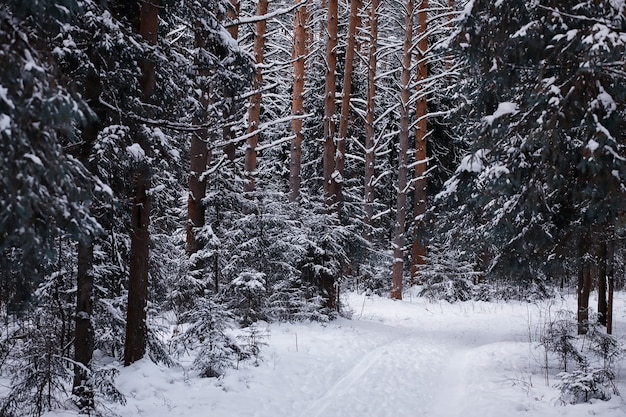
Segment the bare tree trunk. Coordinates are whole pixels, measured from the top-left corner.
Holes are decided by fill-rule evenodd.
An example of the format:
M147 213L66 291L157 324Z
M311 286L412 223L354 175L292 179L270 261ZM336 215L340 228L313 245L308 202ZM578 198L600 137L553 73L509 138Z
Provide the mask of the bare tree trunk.
M606 330L607 334L613 334L613 293L615 286L615 266L614 262L615 252L615 237L613 233L610 233L606 246L606 267L607 289L606 314Z
M134 176L135 192L131 209L131 244L127 318L126 329L126 339L124 357L125 367L144 357L146 349L147 334L146 313L149 264L149 245L150 241L149 230L151 201L149 191L151 184L151 174L146 161L140 161L141 166ZM140 34L150 45L156 45L157 39L159 4L159 0L147 0L141 3ZM155 84L155 71L152 63L145 59L140 64L142 72L140 82L144 101L148 101ZM147 140L142 133L137 132L137 138L145 153L149 154Z
M307 31L306 26L308 18L306 5L303 5L296 10L294 21L294 49L293 54L294 80L292 102L292 114L295 116L300 116L304 114L305 61L307 53ZM300 196L301 172L301 160L303 136L302 131L303 123L302 119L294 119L292 122L292 130L294 137L291 142L290 171L290 186L289 201L294 202L298 200ZM296 5L301 1L295 0Z
M589 298L591 287L591 274L589 258L589 233L586 232L582 234L579 244L579 266L577 292L577 312L578 334L586 334L588 330Z
M607 244L606 240L601 241L599 244L597 259L599 263L597 267L598 291L598 322L601 324L606 326L607 309Z
M428 77L428 69L426 55L428 47L427 27L428 5L428 0L422 0L418 9L418 40L417 93L416 120L417 119L415 160L416 162L414 174L415 181L414 202L414 238L412 246L411 285L419 282L419 267L424 264L424 259L426 248L424 240L425 224L422 218L426 211L427 195L426 191L427 181L426 177L427 163L427 98L424 87L424 83Z
M350 10L348 34L345 61L342 98L340 120L335 163L335 170L333 176L334 193L337 205L335 207L339 217L341 216L342 192L343 179L345 167L346 144L350 111L351 87L353 75L354 62L354 58L356 47L356 35L358 19L358 8L359 4L358 0L350 0Z
M325 203L329 209L333 207L336 201L335 197L332 177L335 166L334 160L335 154L335 146L334 142L335 130L335 123L334 118L335 114L336 80L337 54L336 50L337 46L338 14L338 0L328 0L327 18L327 28L328 34L326 54L326 58L327 68L326 67L324 102L324 134L323 167L325 199Z
M368 85L366 111L365 136L365 164L364 187L364 205L365 217L364 221L366 229L365 234L366 239L371 242L373 238L372 233L373 204L375 197L375 188L374 184L375 172L375 163L376 133L374 124L375 116L376 79L378 32L378 9L380 5L380 0L372 0L369 11L369 20L370 28L369 37L368 64Z
M200 250L202 245L196 238L196 230L204 226L206 210L203 201L206 196L206 188L207 184L204 175L210 156L210 151L208 147L208 129L203 129L192 133L190 148L190 172L188 182L188 212L186 230L186 254L191 255ZM200 58L196 56L195 64L198 69L197 85L202 92L199 100L201 107L194 116L194 123L199 125L207 122L207 109L211 101L208 83L209 82L210 72ZM194 41L196 50L201 51L207 48L205 32L202 27L203 23L199 21L195 23L195 37Z
M265 36L267 23L265 19L261 19L256 24L254 43L254 55L256 64L255 87L258 91L252 96L248 116L248 133L253 133L259 129L262 95L260 91L263 81L262 65L264 60ZM247 194L254 192L256 188L256 169L257 149L259 138L259 134L255 133L248 139L245 155L245 160L244 167L246 178L244 185L244 192ZM259 0L257 6L257 16L262 16L267 14L268 8L268 0Z
M409 131L409 113L408 108L410 96L410 84L411 54L414 7L413 0L407 0L406 4L401 81L399 145L398 165L399 165L397 185L396 216L393 245L393 257L391 291L391 299L402 299L403 274L404 266L404 252L406 220L408 175L407 159Z
M236 134L232 127L232 120L231 120L236 113L235 108L235 102L234 98L237 92L228 87L225 87L224 92L224 99L226 103L226 107L223 118L226 123L223 129L223 140L225 144L223 150L231 162L234 162L235 158L236 147L234 141ZM240 4L239 0L229 0L232 7L229 11L228 16L231 20L235 20L239 16L240 10ZM233 25L227 29L229 33L234 40L238 40L239 25Z
M77 253L78 258L76 308L76 325L74 331L74 359L77 365L74 366L74 375L72 392L77 400L77 405L80 410L93 410L94 405L93 381L89 375L94 348L94 338L92 321L93 305L93 287L94 283L93 270L93 235L86 241L79 241ZM91 119L84 128L82 134L83 144L81 148L80 161L89 168L89 159L94 144L102 127L102 121L107 113L99 106L102 84L96 70L92 70L87 73L84 96L93 112L97 115L98 119Z
M93 273L93 244L90 239L88 242L79 241L78 246L78 257L76 321L74 344L75 362L74 370L73 393L78 399L78 407L82 410L92 410L94 406L94 400L93 383L89 372L94 349L94 335L92 323L93 306L92 302L94 278Z

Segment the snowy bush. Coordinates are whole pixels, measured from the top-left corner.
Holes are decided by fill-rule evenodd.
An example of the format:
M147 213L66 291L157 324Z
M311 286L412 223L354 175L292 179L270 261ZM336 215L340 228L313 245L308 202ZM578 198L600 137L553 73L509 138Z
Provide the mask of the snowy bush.
M474 295L474 280L477 275L473 264L465 260L462 252L450 249L446 250L437 246L433 246L430 253L426 258L426 263L420 267L420 276L424 285L421 295L433 300L439 299L443 299L450 302L465 301L472 299Z
M566 372L562 372L557 376L561 379L556 385L561 391L560 399L563 403L576 404L587 402L594 399L604 400L605 401L610 399L613 385L614 374L610 370L604 369L582 369L570 373Z
M240 273L231 283L231 290L234 295L234 310L239 316L238 320L242 326L247 326L258 320L260 316L266 290L265 274L257 271L249 270Z
M571 359L580 364L586 363L586 358L581 354L576 346L577 334L577 323L571 312L563 310L558 312L555 320L546 323L546 327L544 332L541 336L541 343L547 351L555 353L559 357L563 370L567 373L568 365L568 360Z
M239 349L230 337L226 333L228 323L232 323L232 316L225 306L210 298L199 298L196 306L182 316L182 320L190 325L180 336L175 336L173 340L174 345L180 354L186 351L191 351L195 358L192 366L202 377L217 377L222 375L225 369L233 367Z

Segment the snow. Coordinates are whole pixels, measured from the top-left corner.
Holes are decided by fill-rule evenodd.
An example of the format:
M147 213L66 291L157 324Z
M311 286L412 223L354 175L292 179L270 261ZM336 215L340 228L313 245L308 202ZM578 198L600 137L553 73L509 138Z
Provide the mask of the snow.
M3 114L0 113L0 132L3 132L10 129L11 123L11 119L9 115Z
M1 85L0 86L0 100L4 102L9 108L10 109L14 109L15 107L12 101L8 96L8 89Z
M590 139L587 144L586 147L586 148L590 150L591 153L593 153L599 148L600 144L596 141L592 139Z
M467 155L463 158L459 166L456 171L456 173L465 172L479 173L484 169L484 165L483 161L490 151L486 149L481 149L473 154Z
M601 415L605 417L624 416L625 404L618 395L607 401L565 406L558 401L559 392L555 387L557 368L551 371L546 385L542 350L538 345L538 331L549 314L564 308L574 311L576 303L574 296L534 303L518 302L467 302L452 304L445 302L430 302L406 292L404 302L352 293L344 300L353 313L352 319L341 318L330 323L268 324L268 335L259 366L244 364L219 379L201 379L185 369L161 367L145 359L122 370L116 385L127 395L127 406L112 405L110 409L123 417L149 416L222 417L404 417L423 416L442 417L529 416L536 417ZM65 411L46 413L46 417L74 415ZM624 306L624 293L616 295L616 306ZM626 384L618 380L618 388L625 393ZM618 311L615 317L624 317L624 311ZM624 323L618 320L618 333Z
M514 115L519 112L519 108L517 104L512 102L503 102L499 103L498 107L493 115L487 116L485 117L485 121L491 126L495 120L505 115L510 114Z
M135 143L125 148L127 149L126 150L133 160L138 161L142 161L145 157L146 156L144 151L140 145L136 143Z
M25 152L24 157L30 160L34 163L38 165L43 166L43 162L42 161L37 155L30 153L26 153Z

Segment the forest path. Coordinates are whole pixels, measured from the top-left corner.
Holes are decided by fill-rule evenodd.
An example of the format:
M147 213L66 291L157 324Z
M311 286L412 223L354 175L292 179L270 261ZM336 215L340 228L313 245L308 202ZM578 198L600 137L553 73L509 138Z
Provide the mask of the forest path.
M301 412L298 417L322 417L383 416L393 414L399 416L421 415L437 417L478 416L491 416L489 403L477 410L473 406L482 401L477 397L490 388L488 383L483 385L479 377L482 351L492 350L488 347L509 342L514 338L514 333L505 331L493 334L481 334L480 327L471 331L453 326L438 327L436 320L424 327L424 321L401 320L395 323L386 322L380 331L374 323L362 318L353 325L359 329L363 325L364 339L379 340L379 331L391 334L390 340L371 349L342 373Z

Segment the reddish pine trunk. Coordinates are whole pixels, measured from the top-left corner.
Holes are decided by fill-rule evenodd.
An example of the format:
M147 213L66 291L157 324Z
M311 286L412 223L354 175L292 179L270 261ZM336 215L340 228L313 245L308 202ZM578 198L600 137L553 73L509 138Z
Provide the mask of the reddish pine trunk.
M354 58L356 47L356 35L358 19L358 8L359 2L356 0L350 0L350 12L348 33L344 72L343 89L339 130L339 134L337 140L337 147L335 165L335 170L333 176L334 193L337 204L336 209L339 216L341 215L342 193L342 189L345 166L346 142L347 138L350 109L351 85L353 76Z
M415 181L414 202L414 239L412 247L411 285L419 282L419 267L424 264L425 249L424 236L425 223L421 220L426 211L427 196L426 191L427 181L426 177L427 159L427 97L424 90L424 83L428 77L428 70L426 56L428 45L427 28L428 0L422 0L418 10L418 40L417 93L416 120L417 118L415 161L417 162L414 174Z
M231 162L234 162L235 158L236 148L234 141L236 134L232 127L232 117L236 114L234 97L236 96L237 92L227 87L224 90L224 99L227 103L227 107L224 111L224 119L226 123L223 129L223 140L225 144L223 150ZM234 20L238 18L240 10L240 4L239 0L229 0L232 8L228 13L229 20ZM233 25L228 28L228 32L234 40L238 40L239 25Z
M299 116L304 114L305 61L307 53L306 37L307 35L306 24L308 19L306 6L304 5L297 9L294 19L294 49L293 54L294 78L292 102L292 115ZM300 196L301 172L301 160L303 136L302 131L303 123L302 119L294 119L292 122L292 130L294 137L291 142L290 173L290 186L289 201L294 202L298 200ZM301 1L295 0L296 4Z
M256 187L255 183L256 169L257 149L259 138L259 134L255 132L248 140L245 155L245 160L244 167L246 178L244 185L244 193L251 193L255 191ZM256 65L255 88L258 89L262 88L263 77L261 65L263 64L264 58L266 23L264 19L257 22L256 26L254 42L254 54ZM252 96L248 116L248 133L253 133L259 129L262 97L260 90ZM268 0L259 0L257 6L257 16L262 16L268 13Z
M364 188L364 205L365 217L364 221L366 228L365 236L368 241L372 242L372 230L373 206L375 195L375 187L373 182L375 174L375 159L376 135L374 123L375 113L376 78L378 31L378 8L380 4L380 0L372 0L369 13L370 31L369 36L370 38L368 56L368 83L365 132L365 165Z
M335 154L335 147L334 143L335 127L334 117L335 113L335 100L336 94L335 87L336 81L337 51L338 5L338 0L328 0L328 6L327 13L328 17L327 24L327 30L328 34L326 56L327 67L325 76L324 117L323 121L324 127L323 171L324 179L325 202L328 208L332 208L335 203L335 197L332 177L335 166L334 160Z
M394 234L393 247L392 281L391 286L391 299L402 299L403 274L404 266L404 253L407 200L408 173L407 160L409 129L409 113L408 108L410 96L410 78L413 10L413 0L407 0L405 21L401 81L401 91L399 142L397 193L396 206L396 218Z

